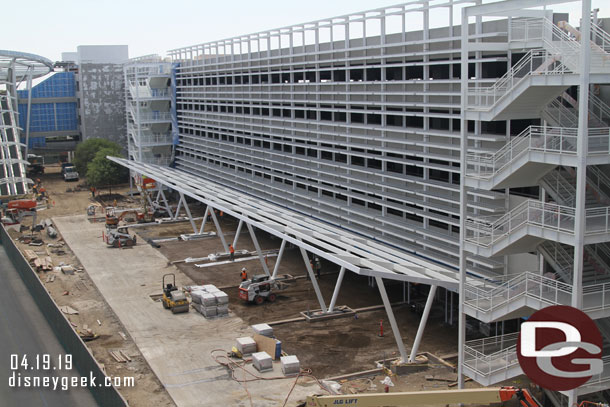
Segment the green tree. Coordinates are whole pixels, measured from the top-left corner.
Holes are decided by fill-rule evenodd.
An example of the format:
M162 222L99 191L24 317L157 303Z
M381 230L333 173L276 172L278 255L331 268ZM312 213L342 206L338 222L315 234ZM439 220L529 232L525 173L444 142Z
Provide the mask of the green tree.
M118 156L116 149L112 148L101 148L95 155L91 162L88 163L87 167L86 176L89 184L98 189L102 187L108 186L110 194L112 194L111 190L112 186L126 182L129 176L129 171L127 168L120 165L107 159L106 156Z
M95 157L97 152L104 148L109 148L113 149L113 153L109 155L122 156L120 144L104 139L96 138L92 138L81 143L77 146L74 157L74 164L77 170L81 174L86 174L88 169L88 164L92 162Z

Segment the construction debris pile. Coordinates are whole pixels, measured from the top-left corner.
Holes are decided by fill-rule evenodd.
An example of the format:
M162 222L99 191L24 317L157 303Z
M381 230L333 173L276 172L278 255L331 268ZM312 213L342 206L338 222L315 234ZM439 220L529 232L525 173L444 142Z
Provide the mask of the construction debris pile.
M228 312L229 298L227 294L219 289L215 285L207 284L209 285L191 286L187 288L191 295L193 307L206 318L223 317L228 316Z

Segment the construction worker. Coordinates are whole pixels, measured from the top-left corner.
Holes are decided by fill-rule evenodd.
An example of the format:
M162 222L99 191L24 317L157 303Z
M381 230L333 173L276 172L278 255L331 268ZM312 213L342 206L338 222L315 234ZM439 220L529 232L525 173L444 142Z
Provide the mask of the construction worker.
M247 274L247 270L244 266L244 268L242 268L241 273L241 279L242 281L246 281L248 279Z
M315 265L315 270L318 280L321 276L321 263L319 257L316 256L315 259L314 263Z
M95 192L96 190L94 186L91 186L90 189L92 196L92 198L95 198Z
M232 244L229 245L230 260L233 261L234 261L235 251Z

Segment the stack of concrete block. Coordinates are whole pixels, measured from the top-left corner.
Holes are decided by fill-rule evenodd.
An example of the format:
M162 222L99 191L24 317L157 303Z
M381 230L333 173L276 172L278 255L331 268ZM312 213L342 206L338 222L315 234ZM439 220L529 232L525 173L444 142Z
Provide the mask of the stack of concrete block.
M271 356L264 352L259 352L252 354L253 365L259 372L263 372L268 371L273 369L272 360Z
M193 286L193 290L191 290L191 295L195 309L207 318L210 318L218 316L228 316L228 307L229 299L227 294L220 290L216 286L209 284L211 285Z
M280 358L281 364L281 368L284 375L292 375L300 373L300 363L298 359L295 355L290 355L288 356L283 356Z
M256 334L262 335L271 338L273 337L273 328L267 324L255 324L257 325L252 325L251 327Z
M218 316L223 316L228 315L228 310L229 298L227 294L222 291L212 292L216 300L217 306L217 312Z
M236 346L237 350L243 354L241 355L249 355L257 352L257 345L255 341L250 337L243 337L241 338L237 338L236 341Z

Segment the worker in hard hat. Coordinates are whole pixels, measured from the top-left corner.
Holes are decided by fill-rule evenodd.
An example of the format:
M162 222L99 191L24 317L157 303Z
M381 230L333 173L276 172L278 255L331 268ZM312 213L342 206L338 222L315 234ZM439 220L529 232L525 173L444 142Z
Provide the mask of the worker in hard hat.
M241 279L242 281L246 281L248 279L247 276L247 270L244 266L244 268L242 268L241 273Z
M234 248L232 244L229 245L230 260L234 262L235 252Z

